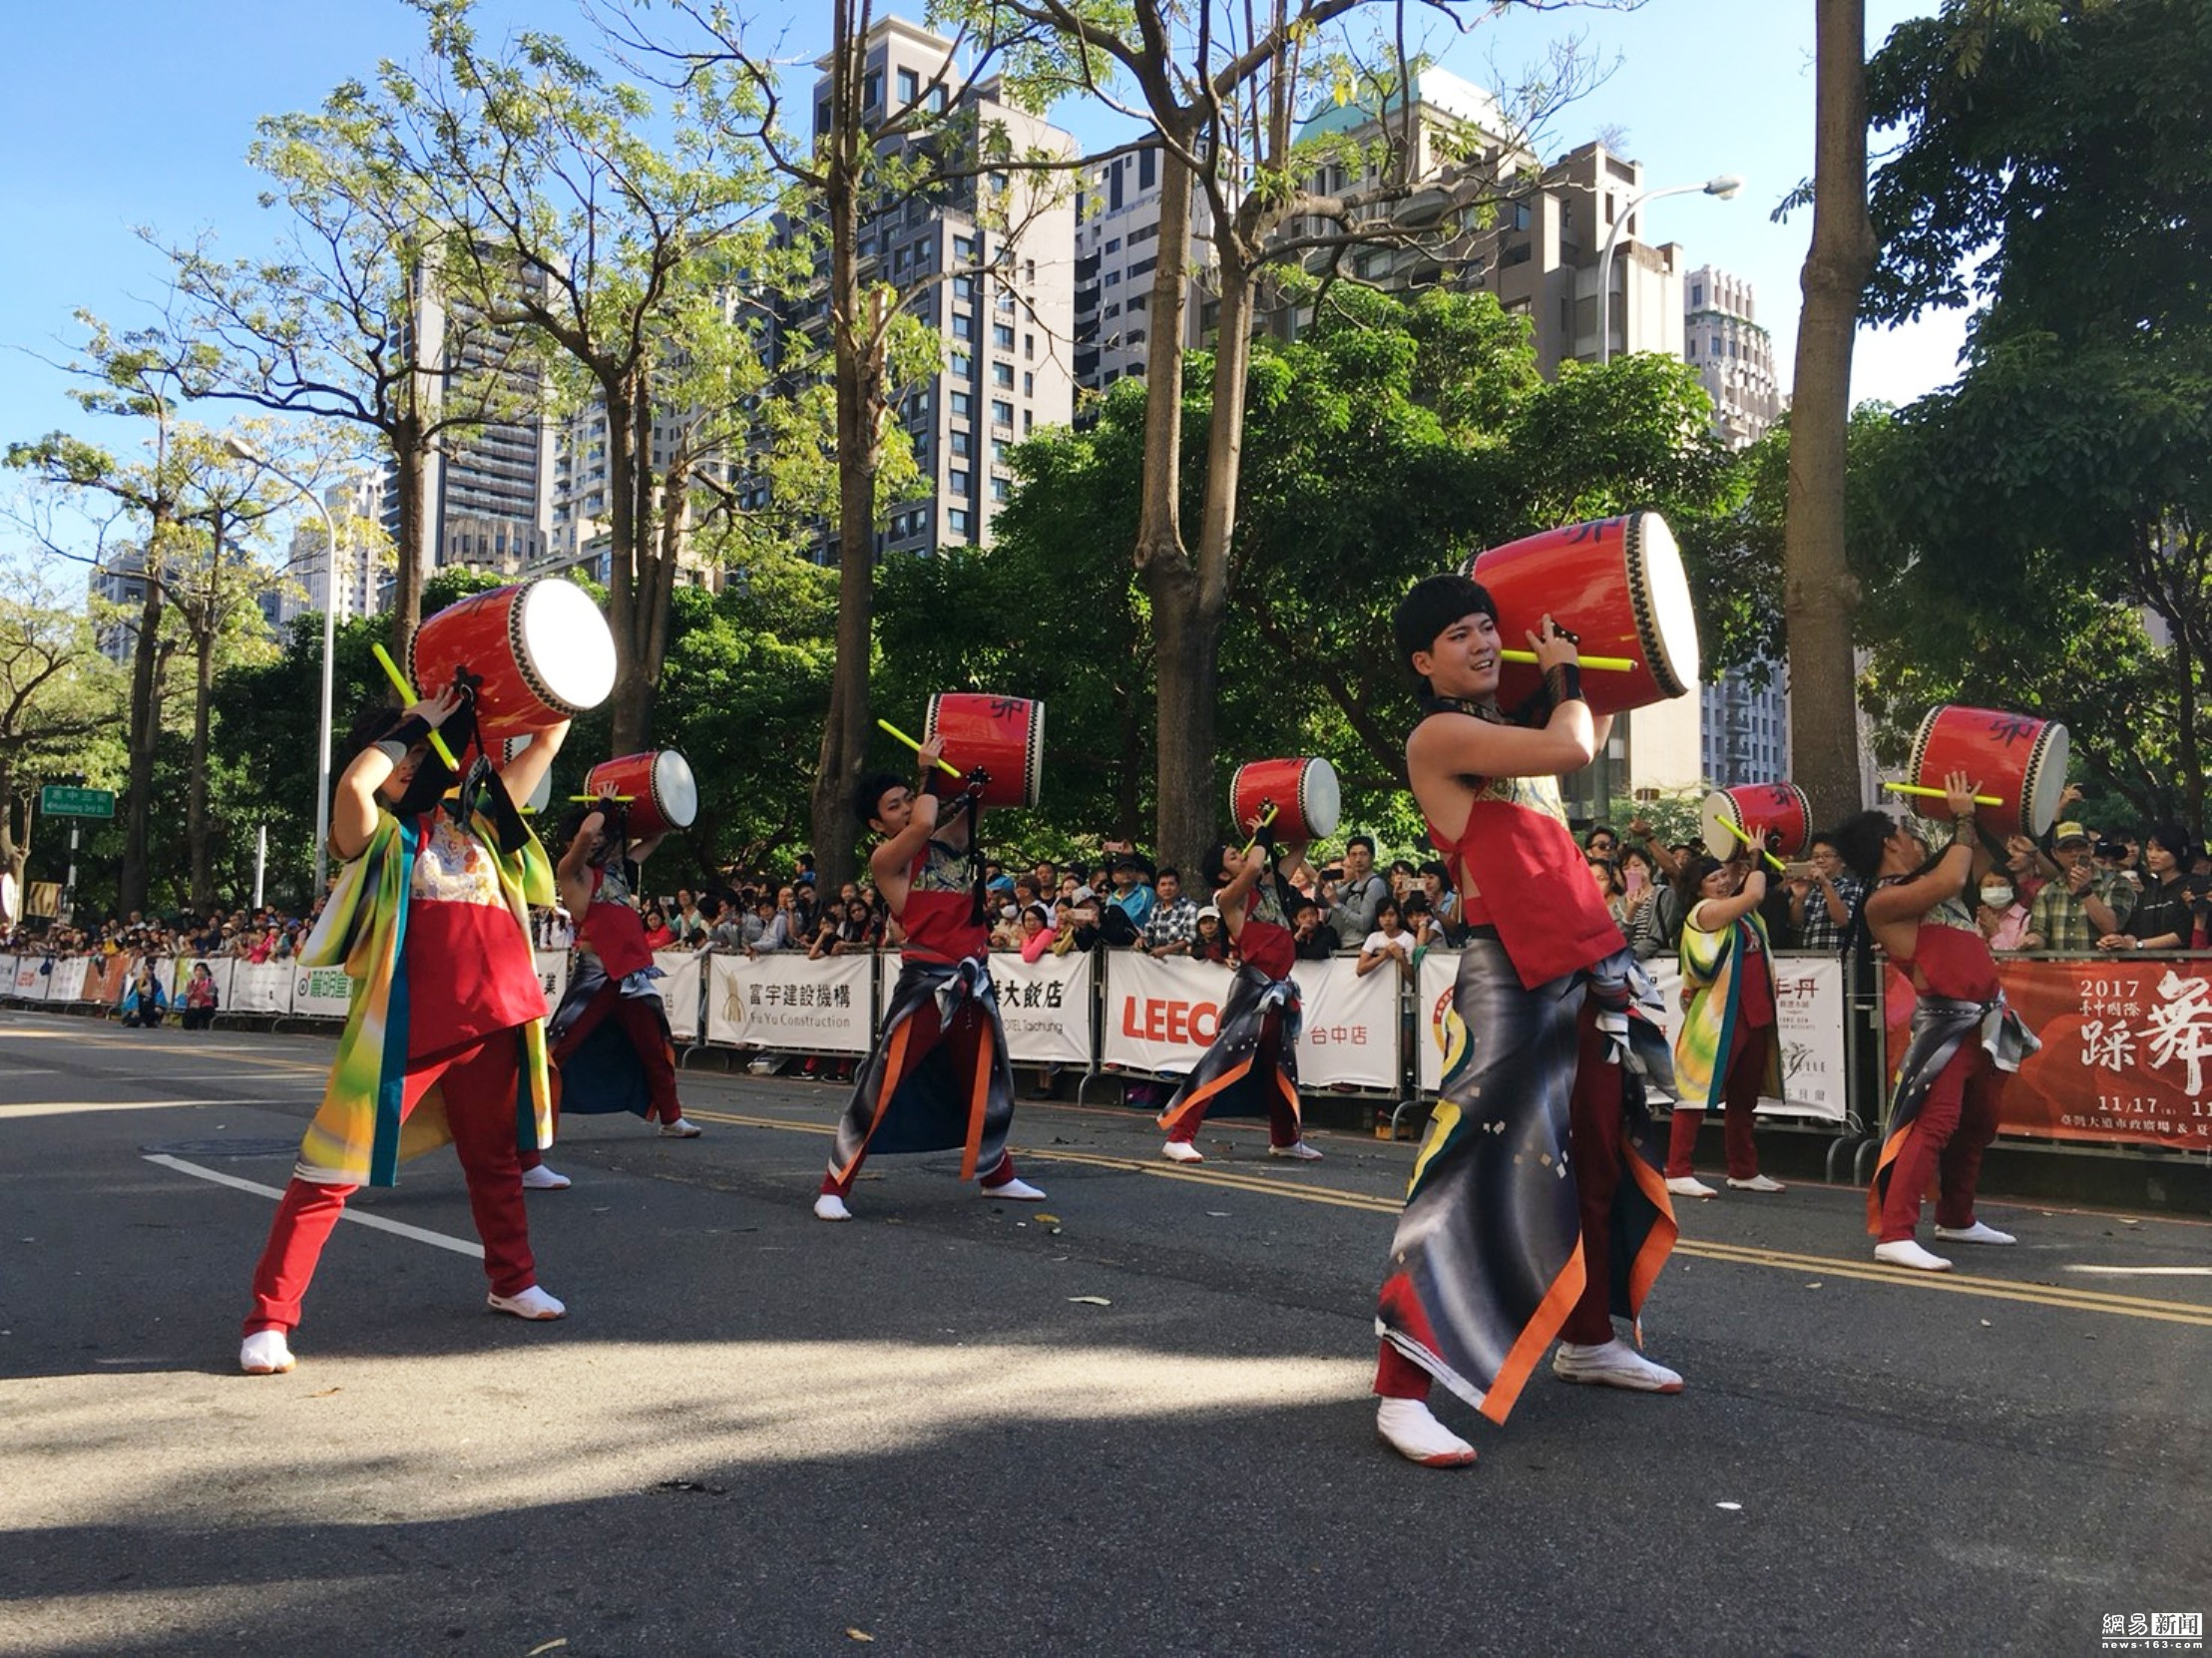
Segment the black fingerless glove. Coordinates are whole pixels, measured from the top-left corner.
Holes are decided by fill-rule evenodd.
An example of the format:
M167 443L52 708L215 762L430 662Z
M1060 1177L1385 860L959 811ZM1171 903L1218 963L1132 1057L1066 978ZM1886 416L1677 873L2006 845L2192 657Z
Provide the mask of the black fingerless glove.
M1547 692L1554 707L1569 701L1584 699L1577 664L1572 662L1556 663L1545 670L1544 679Z

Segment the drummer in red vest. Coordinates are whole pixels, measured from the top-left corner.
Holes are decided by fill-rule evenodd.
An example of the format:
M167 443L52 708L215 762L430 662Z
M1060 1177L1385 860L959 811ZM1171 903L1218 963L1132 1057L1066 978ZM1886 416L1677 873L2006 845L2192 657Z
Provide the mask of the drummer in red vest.
M1609 724L1582 700L1574 638L1547 617L1529 639L1544 673L1544 694L1512 718L1497 706L1501 641L1491 595L1471 578L1451 574L1417 583L1395 613L1396 645L1424 688L1423 716L1407 743L1410 782L1463 901L1470 938L1461 958L1441 1096L1417 1162L1379 1299L1378 1434L1405 1456L1430 1467L1468 1464L1476 1451L1434 1417L1427 1402L1435 1380L1501 1424L1548 1346L1561 1338L1552 1369L1562 1380L1656 1393L1680 1392L1683 1380L1615 1336L1614 1314L1633 1320L1676 1235L1663 1179L1636 1151L1630 1124L1641 1115L1643 1080L1672 1081L1660 1001L1606 910L1567 826L1555 780L1601 753Z
M560 1111L585 1113L632 1112L658 1124L663 1137L693 1138L702 1132L683 1115L678 1099L670 1029L657 982L661 978L632 889L638 869L661 843L662 835L633 840L628 836L622 802L607 797L582 807L558 871L561 903L578 922L574 973L547 1030L557 1074L556 1103ZM550 1187L569 1184L566 1178L535 1167L526 1170L525 1185Z
M1934 1236L1945 1242L2004 1246L2015 1237L1980 1220L1974 1211L1981 1161L1998 1126L1998 1102L2006 1076L2041 1045L2005 1002L1993 956L1965 897L1995 862L1976 823L1977 786L1961 771L1945 777L1945 804L1956 825L1952 840L1934 856L1917 828L1879 809L1857 813L1836 831L1843 858L1870 885L1847 948L1864 928L1917 991L1909 1045L1897 1069L1889 1123L1868 1200L1869 1231L1877 1237L1874 1258L1886 1264L1926 1271L1948 1271L1953 1263L1917 1242L1922 1200L1933 1174L1940 1188Z
M378 708L362 726L363 745L335 783L329 844L344 862L320 918L298 957L303 966L343 966L353 981L350 1008L329 1080L255 1270L239 1365L249 1375L291 1371L290 1336L323 1245L359 1184L393 1185L399 1159L453 1140L462 1165L495 1310L531 1320L560 1319L565 1306L540 1287L527 1233L519 1156L550 1143L553 1122L543 1035L544 1002L528 934L528 908L554 899L552 864L505 789L529 796L569 729L558 723L497 776L479 759L449 808L439 803L456 777L430 749L430 736L441 728L457 757L466 760L473 713L454 718L467 704L449 688L398 713Z
M1217 891L1215 904L1241 961L1218 1019L1216 1036L1158 1116L1167 1136L1161 1155L1175 1162L1194 1163L1204 1160L1193 1140L1208 1112L1254 1112L1268 1116L1271 1156L1310 1160L1323 1155L1303 1141L1295 1053L1303 1014L1298 987L1292 976L1298 945L1286 913L1299 900L1284 871L1295 868L1305 853L1302 841L1276 849L1264 824L1244 851L1221 842L1207 852L1205 868Z
M921 782L912 787L892 773L863 777L853 802L859 822L884 837L870 858L875 885L904 933L901 971L875 1044L841 1119L813 1213L827 1222L852 1219L848 1196L867 1153L962 1150L961 1179L978 1179L983 1197L1037 1202L1047 1194L1019 1178L1007 1147L1015 1090L1003 1026L990 976L984 876L978 844L983 774L956 781L941 768L942 744L934 738L920 745Z

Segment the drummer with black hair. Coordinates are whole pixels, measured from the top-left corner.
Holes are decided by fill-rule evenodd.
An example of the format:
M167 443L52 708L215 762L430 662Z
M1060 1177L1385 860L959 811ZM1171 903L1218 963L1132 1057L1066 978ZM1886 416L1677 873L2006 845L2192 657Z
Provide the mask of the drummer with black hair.
M1511 717L1498 706L1503 641L1491 593L1462 574L1417 583L1395 612L1396 646L1423 691L1423 713L1406 746L1411 785L1462 901L1469 937L1460 959L1442 1089L1398 1225L1379 1299L1378 1435L1405 1457L1433 1468L1471 1464L1475 1449L1434 1417L1427 1402L1436 1380L1500 1424L1548 1347L1560 1339L1551 1369L1561 1380L1653 1393L1679 1393L1683 1380L1615 1336L1613 1315L1634 1319L1676 1236L1664 1182L1634 1146L1645 1077L1663 1087L1673 1080L1659 998L1600 899L1567 824L1555 779L1601 754L1609 721L1583 701L1575 640L1547 614L1526 637L1543 674L1543 696Z
M307 967L343 966L352 981L349 1011L330 1076L256 1266L239 1365L247 1375L281 1374L294 1366L289 1341L319 1255L350 1194L362 1184L393 1185L398 1161L452 1140L462 1165L495 1310L533 1321L561 1318L566 1308L540 1286L527 1232L519 1156L551 1144L553 1122L543 1028L545 1005L529 937L529 908L554 902L553 865L507 791L528 797L561 746L568 723L556 724L498 774L480 754L460 780L432 750L440 734L457 760L469 756L475 728L468 698L449 687L400 711L375 708L357 729L363 744L336 781L329 842L342 864L322 914L298 958ZM462 785L450 806L440 802L457 779Z
M1157 1121L1167 1134L1161 1155L1180 1164L1204 1161L1194 1142L1200 1124L1212 1112L1262 1114L1268 1118L1270 1156L1314 1161L1323 1155L1304 1141L1295 1055L1303 1009L1293 972L1298 946L1288 915L1300 898L1288 879L1306 853L1303 840L1276 847L1264 821L1244 849L1218 842L1207 851L1203 866L1215 891L1214 904L1239 962L1218 1017L1215 1037L1162 1109Z
M683 1115L677 1093L671 1033L657 981L662 978L633 892L640 869L664 837L631 838L622 801L605 796L571 813L569 842L558 869L560 900L577 922L577 948L572 978L548 1028L558 1079L556 1102L559 1110L583 1113L632 1112L659 1126L662 1137L692 1139L702 1132ZM526 1185L567 1185L566 1178L536 1169L526 1171Z
M1040 1202L1047 1194L1019 1178L1006 1144L1014 1109L1014 1082L1001 1016L990 976L986 889L979 845L984 773L954 779L942 768L943 744L935 737L918 745L922 776L913 786L892 772L863 777L853 798L856 819L883 838L870 857L875 886L903 934L901 970L876 1040L842 1116L813 1212L824 1221L849 1221L851 1190L870 1151L908 1152L962 1150L961 1179L978 1181L982 1197Z

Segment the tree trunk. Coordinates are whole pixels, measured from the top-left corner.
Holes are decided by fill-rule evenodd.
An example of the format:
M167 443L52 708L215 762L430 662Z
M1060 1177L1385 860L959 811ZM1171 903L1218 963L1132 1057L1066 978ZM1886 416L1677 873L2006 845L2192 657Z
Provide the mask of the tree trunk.
M214 907L212 860L212 828L209 815L208 766L217 630L212 605L196 628L196 685L188 801L188 839L190 851L190 904L195 913L204 914Z
M146 910L150 888L150 844L152 783L160 726L159 637L164 602L162 575L163 544L171 530L167 520L157 513L150 525L146 558L146 590L133 650L125 816L125 845L119 875L118 910L123 917Z
M638 446L641 401L635 376L625 375L601 380L606 407L610 553L609 621L617 652L617 674L612 697L611 740L616 753L633 753L647 746L652 690L638 645L645 595L641 592L651 559L641 540L644 530L637 492L641 462Z
M1858 588L1849 570L1845 534L1845 484L1852 354L1860 297L1877 253L1867 207L1864 0L1817 0L1815 201L1812 239L1801 280L1804 296L1796 352L1784 554L1793 775L1810 797L1817 821L1834 822L1862 806L1852 629Z
M31 806L28 797L23 802L25 830L20 841L14 833L14 761L12 752L0 752L0 862L13 877L13 890L20 908L25 893L24 874L29 855L31 830ZM0 926L12 927L20 922L20 916L7 912L6 905L0 905Z
M395 661L404 664L420 622L422 590L432 559L426 544L432 517L428 501L429 447L416 426L406 425L391 432L397 482L397 538L395 575L388 646ZM327 550L327 603L337 606L341 568L337 548Z

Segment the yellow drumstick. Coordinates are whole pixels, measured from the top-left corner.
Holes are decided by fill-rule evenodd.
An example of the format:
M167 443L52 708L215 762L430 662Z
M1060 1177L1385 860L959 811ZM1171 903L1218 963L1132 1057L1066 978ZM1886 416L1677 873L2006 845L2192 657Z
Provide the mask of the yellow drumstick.
M1577 658L1577 665L1581 668L1604 671L1634 671L1642 665L1631 658L1597 655L1584 655ZM1527 665L1537 664L1538 658L1534 652L1516 648L1500 648L1499 655L1502 660Z
M1265 806L1255 826L1253 836L1245 845L1240 856L1247 856L1257 843L1259 831L1264 829L1276 819L1278 807L1270 800Z
M1722 824L1741 842L1748 847L1753 844L1748 835L1731 821L1722 818ZM1769 851L1760 848L1761 855L1776 871L1786 873L1787 866Z
M879 717L876 722L881 729L919 754L922 748L921 743L886 720ZM936 763L940 769L957 778L963 775L958 768L940 756Z
M406 704L410 706L419 699L403 673L399 669L382 643L378 642L372 646L373 653ZM429 742L449 769L457 773L462 769L436 728L429 731Z
M1890 782L1883 786L1890 791L1912 796L1942 799L1949 797L1946 790L1931 787ZM1972 798L1978 805L2002 806L2005 802L2000 798L1976 794Z
M581 803L608 800L623 804L633 803L637 797L626 795L579 794L569 797L571 801Z

